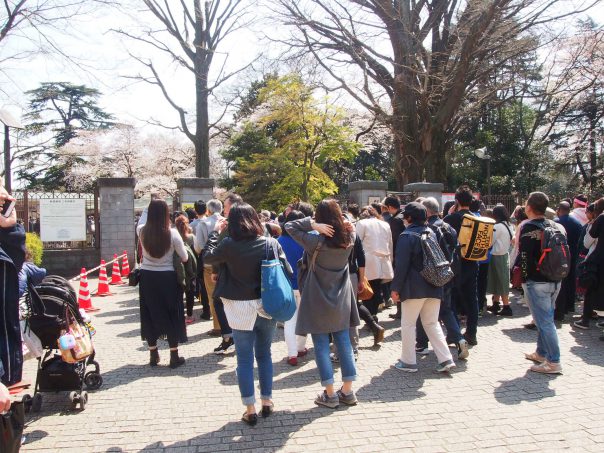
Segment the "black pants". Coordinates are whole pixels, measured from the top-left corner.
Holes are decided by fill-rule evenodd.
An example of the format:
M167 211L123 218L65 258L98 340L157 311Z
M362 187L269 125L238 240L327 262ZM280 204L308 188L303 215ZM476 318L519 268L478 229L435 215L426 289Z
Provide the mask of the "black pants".
M369 310L362 304L358 304L358 308L359 316L366 324L370 326L374 326L375 322Z
M478 299L477 295L478 265L475 261L461 260L461 270L460 275L456 277L455 288L453 293L456 312L463 313L467 316L466 333L471 336L476 336L478 320Z
M483 310L487 303L487 295L486 297L487 289L488 277L489 267L489 263L480 263L479 266L477 285L478 301L479 311Z
M195 289L190 289L185 291L186 305L186 312L187 316L191 317L193 315L194 299L195 293Z
M218 321L221 330L221 334L224 336L226 335L230 336L232 334L232 330L229 325L224 309L224 304L220 298L214 298L214 307Z
M567 277L562 281L559 293L555 303L555 312L554 316L556 320L564 320L564 315L570 312L574 312L575 308L576 282L576 261L571 261L570 271Z
M375 315L378 313L378 309L379 305L383 302L381 289L382 289L381 279L376 279L374 280L369 280L369 283L373 291L373 295L371 299L364 301L363 300L363 304L367 309L371 315Z

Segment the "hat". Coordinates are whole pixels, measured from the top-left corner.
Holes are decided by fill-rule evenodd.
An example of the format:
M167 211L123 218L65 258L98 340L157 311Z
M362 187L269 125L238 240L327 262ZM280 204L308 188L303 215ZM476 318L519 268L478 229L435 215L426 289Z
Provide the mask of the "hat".
M426 208L421 204L416 202L412 202L404 206L403 215L405 217L410 217L412 223L425 222L427 218L427 213Z
M554 220L555 216L556 218L556 213L552 208L548 207L545 212L545 217L550 220Z

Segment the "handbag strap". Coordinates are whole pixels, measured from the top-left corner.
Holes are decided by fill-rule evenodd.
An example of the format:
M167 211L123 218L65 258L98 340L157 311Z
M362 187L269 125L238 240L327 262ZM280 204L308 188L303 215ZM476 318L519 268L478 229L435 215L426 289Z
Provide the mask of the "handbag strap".
M275 260L279 259L278 244L277 240L271 237L266 237L265 240L265 260L270 260L269 255L272 248L273 255L273 259Z

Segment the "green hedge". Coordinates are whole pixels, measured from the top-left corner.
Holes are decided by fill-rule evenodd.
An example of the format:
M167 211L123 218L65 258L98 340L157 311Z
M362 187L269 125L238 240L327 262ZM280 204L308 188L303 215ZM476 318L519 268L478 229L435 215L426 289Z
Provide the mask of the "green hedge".
M39 267L42 263L43 251L43 244L40 238L37 234L33 233L26 233L26 248L30 253L32 262Z

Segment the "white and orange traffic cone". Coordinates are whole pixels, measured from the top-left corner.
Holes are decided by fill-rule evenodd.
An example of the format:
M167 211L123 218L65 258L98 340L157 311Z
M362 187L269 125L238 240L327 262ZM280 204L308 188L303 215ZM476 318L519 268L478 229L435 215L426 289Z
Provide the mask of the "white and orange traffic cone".
M106 264L104 260L101 260L99 275L98 286L96 296L107 296L111 295L109 288L107 277L106 268Z
M123 254L122 265L121 276L126 278L129 276L130 272L129 263L127 253L127 251L124 251Z
M82 268L81 271L79 293L78 300L78 304L79 308L84 310L88 312L98 311L99 309L92 306L90 294L88 287L86 268Z
M110 285L120 285L124 283L121 278L120 266L119 263L118 259L117 254L114 254L113 266L112 270L111 279Z

